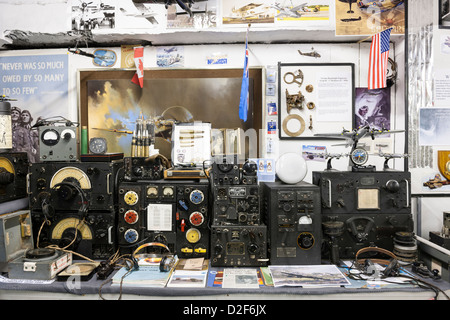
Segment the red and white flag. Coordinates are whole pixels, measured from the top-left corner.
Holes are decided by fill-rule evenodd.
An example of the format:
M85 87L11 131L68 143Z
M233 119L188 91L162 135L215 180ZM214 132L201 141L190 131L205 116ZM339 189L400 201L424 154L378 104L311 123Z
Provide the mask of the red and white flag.
M372 42L370 50L369 62L368 77L368 90L374 89L385 88L388 68L388 62L390 46L390 36L392 28L383 31L372 36Z
M141 45L141 47L135 47L134 50L134 59L136 68L136 72L131 81L136 84L140 85L141 88L143 88L144 80L144 76L143 57L143 53L144 49Z

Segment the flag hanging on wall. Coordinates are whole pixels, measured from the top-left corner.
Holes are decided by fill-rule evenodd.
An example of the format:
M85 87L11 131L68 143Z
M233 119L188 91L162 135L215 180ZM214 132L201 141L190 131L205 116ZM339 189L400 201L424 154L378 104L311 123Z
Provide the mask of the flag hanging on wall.
M248 60L249 56L248 47L248 36L250 25L248 25L246 36L245 53L243 76L241 88L240 100L239 109L239 115L240 119L244 121L244 122L247 121L248 108L249 100L249 71Z
M136 84L140 85L141 88L143 88L144 75L143 58L143 54L144 48L142 47L135 47L134 50L134 59L136 67L136 72L131 81Z
M390 35L393 28L390 28L383 31L372 36L372 42L370 50L369 62L368 77L368 90L375 89L384 88L387 86L386 83L390 45Z

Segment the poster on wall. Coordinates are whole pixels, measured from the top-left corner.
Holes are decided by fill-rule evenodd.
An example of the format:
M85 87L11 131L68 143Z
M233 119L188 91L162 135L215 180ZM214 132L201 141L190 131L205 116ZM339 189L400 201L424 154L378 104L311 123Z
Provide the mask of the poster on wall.
M61 55L19 56L4 56L0 57L0 69L1 73L0 82L0 90L1 94L16 100L11 102L11 114L13 133L13 151L27 151L30 162L34 162L39 160L39 147L37 129L32 127L38 120L50 118L68 117L68 54ZM75 122L78 119L68 119Z
M276 10L275 17L275 25L280 27L285 26L292 26L305 28L312 27L329 26L330 22L330 0L285 0L281 1L274 1L272 7Z
M275 10L272 5L274 0L261 0L256 3L248 0L243 1L241 0L228 0L226 1L222 1L222 24L225 26L239 26L251 24L274 24Z
M450 0L439 0L439 27L442 28L449 28L450 30Z
M434 107L443 107L450 108L450 68L436 68L434 74L434 95L435 93L434 102Z
M354 0L335 0L335 6L336 30L336 35L371 35L392 27L393 29L391 34L405 34L405 5L403 0L364 0L360 1Z
M110 29L115 28L116 16L115 17L116 7L116 0L112 0L92 1L88 2L77 0L71 0L71 28L73 32L80 33L86 31L91 31L95 29Z
M150 0L147 4L142 1L122 0L117 1L116 18L116 29L162 29L166 28L167 22L167 10L163 4L153 3Z
M191 6L192 17L188 16L190 15L178 5L174 4L169 6L167 10L167 29L176 28L193 28L195 29L212 28L216 27L217 19L217 5L219 0L197 1Z
M341 132L343 126L350 130L353 125L354 103L354 64L349 63L321 64L287 64L279 63L278 78L279 76L278 107L279 139L316 139L315 134L322 133Z
M378 130L386 129L391 130L391 92L390 88L386 88L371 90L366 89L368 88L356 88L355 93L355 128L357 128L368 125L372 128Z
M450 143L448 138L450 135L450 108L421 108L420 111L419 127L420 125L419 139L420 145L424 146L429 145L449 145Z

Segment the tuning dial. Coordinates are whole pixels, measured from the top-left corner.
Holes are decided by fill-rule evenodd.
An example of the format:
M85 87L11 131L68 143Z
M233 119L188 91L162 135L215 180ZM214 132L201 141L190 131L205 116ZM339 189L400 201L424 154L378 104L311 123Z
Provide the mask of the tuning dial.
M306 250L310 249L314 245L315 241L313 236L311 233L307 232L303 232L298 236L297 243L300 248Z

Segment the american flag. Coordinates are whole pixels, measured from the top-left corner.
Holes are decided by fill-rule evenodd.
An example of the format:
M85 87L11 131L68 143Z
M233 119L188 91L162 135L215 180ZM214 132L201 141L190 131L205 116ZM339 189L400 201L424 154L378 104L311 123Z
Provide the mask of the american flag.
M371 46L369 59L368 80L368 90L375 89L384 88L387 86L386 83L388 60L389 56L390 44L390 35L393 28L390 28L383 31L372 36L372 42Z
M248 108L249 100L249 70L248 61L249 57L248 44L248 38L249 26L247 29L245 49L245 55L244 64L243 77L242 81L240 98L239 111L239 115L240 119L244 121L244 122L247 121Z

